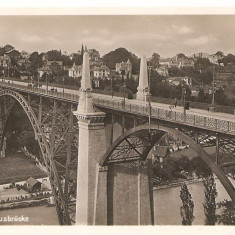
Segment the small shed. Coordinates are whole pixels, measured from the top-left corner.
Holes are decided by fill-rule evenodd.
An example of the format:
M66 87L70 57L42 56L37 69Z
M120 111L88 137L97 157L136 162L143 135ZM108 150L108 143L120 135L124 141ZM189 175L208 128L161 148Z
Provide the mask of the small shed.
M32 177L30 177L27 181L26 179L27 186L29 190L29 192L32 192L41 191L41 187L42 183Z

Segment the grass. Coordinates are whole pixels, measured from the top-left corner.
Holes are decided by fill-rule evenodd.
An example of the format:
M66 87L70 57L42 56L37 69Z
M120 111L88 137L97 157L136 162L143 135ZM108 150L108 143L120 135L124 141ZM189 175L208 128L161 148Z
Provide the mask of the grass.
M17 153L13 154L9 154L6 158L0 159L0 184L4 184L9 183L22 181L26 180L30 177L38 178L47 177L46 173L39 169L34 163L34 161L26 157L21 153Z

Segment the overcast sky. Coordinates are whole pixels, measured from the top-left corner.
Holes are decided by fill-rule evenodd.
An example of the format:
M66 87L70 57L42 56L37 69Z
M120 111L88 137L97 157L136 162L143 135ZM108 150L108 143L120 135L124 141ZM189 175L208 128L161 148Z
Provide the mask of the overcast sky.
M235 53L235 29L234 24L235 16L196 16L0 16L0 45L10 44L21 50L25 50L31 52L35 51L44 52L53 49L61 49L62 51L75 52L80 49L83 42L89 48L96 48L102 55L119 47L124 47L138 56L144 55L151 56L153 52L157 52L163 57L171 56L181 52L189 56L194 53L201 52L214 53L221 49L225 54L230 53Z

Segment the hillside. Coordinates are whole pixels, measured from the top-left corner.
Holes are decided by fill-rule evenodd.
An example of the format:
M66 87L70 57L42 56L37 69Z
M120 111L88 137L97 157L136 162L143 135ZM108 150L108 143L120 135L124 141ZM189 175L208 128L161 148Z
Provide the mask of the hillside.
M129 59L132 64L132 73L134 74L138 74L139 72L139 67L140 61L138 57L134 54L128 51L127 49L123 48L119 48L115 50L108 53L103 56L103 61L110 69L114 70L116 65L116 63L126 62Z

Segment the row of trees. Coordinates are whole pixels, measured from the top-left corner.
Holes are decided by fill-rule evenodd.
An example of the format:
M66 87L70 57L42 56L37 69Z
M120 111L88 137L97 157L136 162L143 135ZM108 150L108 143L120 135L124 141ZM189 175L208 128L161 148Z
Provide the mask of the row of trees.
M203 178L204 193L205 199L203 205L205 217L205 225L214 225L218 222L219 224L230 225L235 225L235 208L234 204L230 201L226 200L222 201L223 202L216 203L216 198L218 195L216 188L216 184L213 176L211 174L210 176ZM191 193L190 193L186 184L183 184L180 193L180 197L182 202L182 206L180 208L180 214L182 218L182 225L192 225L195 217L193 213L194 211L194 203L192 199ZM217 214L218 209L220 212Z
M186 156L181 156L180 158L176 158L170 157L166 158L166 159L163 164L154 164L153 169L153 177L158 180L162 182L170 181L176 178L176 179L181 178L186 179L187 177L180 172L187 172L187 173L190 177L194 171L196 175L199 178L204 178L209 176L212 174L211 170L203 161L200 157L196 157L191 159L191 160Z

